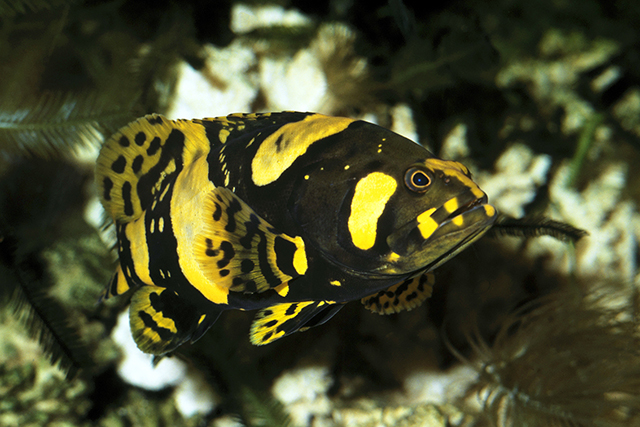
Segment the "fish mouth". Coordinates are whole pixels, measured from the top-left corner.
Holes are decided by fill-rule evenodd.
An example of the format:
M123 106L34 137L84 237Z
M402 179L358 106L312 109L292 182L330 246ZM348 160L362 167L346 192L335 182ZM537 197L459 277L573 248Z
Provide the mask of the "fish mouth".
M438 208L433 208L421 214L414 220L401 227L388 236L387 243L392 251L399 256L398 262L412 264L434 268L456 254L461 250L480 237L493 223L497 215L496 209L489 204L486 194L478 189L470 189L450 199Z

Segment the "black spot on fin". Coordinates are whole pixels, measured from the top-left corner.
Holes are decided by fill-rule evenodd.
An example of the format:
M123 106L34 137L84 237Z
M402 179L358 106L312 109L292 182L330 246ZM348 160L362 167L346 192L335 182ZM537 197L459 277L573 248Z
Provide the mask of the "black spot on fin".
M253 345L265 345L294 332L307 330L311 327L321 325L327 321L332 317L343 307L344 303L337 304L325 301L306 301L308 302L286 303L277 305L261 310L256 316L251 327L250 338Z
M408 311L421 305L425 300L431 296L433 284L435 283L435 276L431 273L425 273L425 274L408 279L391 287L364 298L360 301L370 311L380 314L387 314L396 313L404 310Z
M216 187L205 201L204 231L196 238L195 257L206 278L220 287L248 293L259 292L274 288L304 274L308 268L304 242L300 236L292 237L281 233L260 217L243 201L227 188Z
M140 217L142 213L150 204L162 185L163 180L194 160L194 159L209 152L209 143L202 125L194 121L181 120L173 121L156 114L152 114L141 118L122 128L105 143L97 160L96 181L103 205L112 218L121 223L132 221Z
M139 349L147 353L158 355L165 354L174 350L184 342L200 338L219 316L199 312L197 308L181 299L176 293L168 289L154 286L143 286L134 293L130 307L130 324L132 335Z

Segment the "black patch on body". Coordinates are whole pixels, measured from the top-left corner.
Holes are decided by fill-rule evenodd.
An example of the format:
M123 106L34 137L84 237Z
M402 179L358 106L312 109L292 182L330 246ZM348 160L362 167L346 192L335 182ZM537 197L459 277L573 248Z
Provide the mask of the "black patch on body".
M274 242L274 248L276 255L276 263L279 269L284 273L292 277L297 277L298 274L294 267L293 262L295 252L297 248L295 244L279 236L276 236Z

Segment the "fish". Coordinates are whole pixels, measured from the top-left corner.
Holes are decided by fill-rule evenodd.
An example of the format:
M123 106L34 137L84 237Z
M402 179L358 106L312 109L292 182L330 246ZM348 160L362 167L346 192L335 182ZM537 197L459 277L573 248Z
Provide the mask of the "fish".
M140 351L157 355L169 353L185 343L198 341L225 310L258 310L250 330L250 342L259 346L327 322L349 301L359 300L373 313L388 314L415 308L430 296L435 281L432 271L482 236L493 224L498 213L462 163L439 159L421 145L380 126L360 120L305 112L231 114L225 117L171 120L157 114L146 115L117 131L101 148L96 167L96 183L102 205L115 224L119 263L101 298L105 299L131 292L129 316L132 335Z

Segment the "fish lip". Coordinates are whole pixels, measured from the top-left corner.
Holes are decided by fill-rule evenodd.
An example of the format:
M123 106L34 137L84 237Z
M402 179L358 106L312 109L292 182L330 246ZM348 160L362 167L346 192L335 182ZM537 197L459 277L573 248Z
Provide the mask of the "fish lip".
M430 245L442 245L446 238L461 239L460 244L456 244L453 248L446 251L454 253L467 242L467 235L474 236L478 230L486 230L494 223L496 216L496 211L494 207L488 204L488 198L484 192L479 193L476 189L468 189L451 198L435 210L427 210L412 220L395 230L387 239L388 246L393 252L402 257L411 256L412 253L426 251ZM451 212L445 205L455 199L458 206ZM422 236L424 229L429 230L430 223L434 223L429 236ZM453 222L463 215L463 223L458 225Z
M450 231L447 226L458 216L468 216L481 209L484 210L486 205L488 205L488 198L486 194L481 197L473 197L453 212L449 214L441 221L436 229L422 244L423 247L444 236L454 235L460 232L465 232L465 233L474 228L484 229L492 225L496 217L495 213L492 217L486 217L486 219L474 222L467 226ZM433 215L436 215L440 212L436 211ZM439 210L444 208L440 207Z
M483 205L488 204L488 198L486 194L481 197L477 198L473 198L469 201L457 209L448 216L446 221L451 221L455 217L459 215L463 214L475 208ZM445 223L443 222L441 225Z

